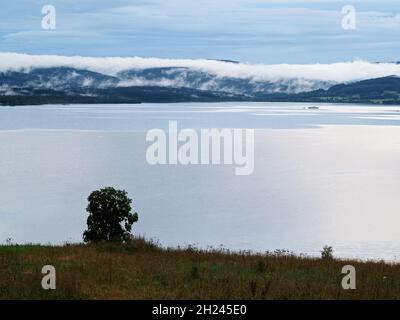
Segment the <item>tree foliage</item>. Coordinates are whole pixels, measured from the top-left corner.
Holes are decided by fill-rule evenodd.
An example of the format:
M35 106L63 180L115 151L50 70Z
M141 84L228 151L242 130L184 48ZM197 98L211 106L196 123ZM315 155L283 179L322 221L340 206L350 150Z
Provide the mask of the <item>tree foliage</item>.
M86 210L89 214L87 221L88 229L84 232L83 237L85 242L98 242L102 241L117 242L127 242L131 237L132 224L138 221L138 213L132 213L132 199L129 198L127 192L123 190L117 190L111 187L106 188L92 192L88 198L88 205Z

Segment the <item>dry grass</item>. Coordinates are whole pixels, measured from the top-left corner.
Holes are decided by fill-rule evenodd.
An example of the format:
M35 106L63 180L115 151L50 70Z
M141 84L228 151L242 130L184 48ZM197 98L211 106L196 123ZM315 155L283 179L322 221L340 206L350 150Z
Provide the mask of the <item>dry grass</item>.
M0 246L0 299L400 299L400 265L369 262L311 259L285 255L252 255L245 253L231 253L223 251L200 251L192 249L172 250L164 250L139 238L131 244L122 246L109 244L95 245L69 245L58 247L26 245L22 246ZM41 287L41 267L47 264L54 265L57 271L57 290L44 291ZM357 272L357 290L342 290L341 285L341 268L347 264L355 265Z

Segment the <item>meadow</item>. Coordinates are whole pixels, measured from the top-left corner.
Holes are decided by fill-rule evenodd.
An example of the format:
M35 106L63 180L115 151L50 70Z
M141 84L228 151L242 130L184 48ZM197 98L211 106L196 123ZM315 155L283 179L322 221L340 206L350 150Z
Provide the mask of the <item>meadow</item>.
M248 252L230 252L222 249L205 251L191 248L164 249L154 243L137 238L132 243L124 245L116 244L78 245L51 246L29 245L9 245L0 247L0 299L238 299L255 300L274 299L400 299L400 265L381 262L370 262L300 257L284 251L262 254L252 254ZM357 272L357 290L342 290L341 281L344 276L341 272L343 265L354 265ZM43 290L41 286L42 275L41 270L44 265L53 265L56 269L57 290Z

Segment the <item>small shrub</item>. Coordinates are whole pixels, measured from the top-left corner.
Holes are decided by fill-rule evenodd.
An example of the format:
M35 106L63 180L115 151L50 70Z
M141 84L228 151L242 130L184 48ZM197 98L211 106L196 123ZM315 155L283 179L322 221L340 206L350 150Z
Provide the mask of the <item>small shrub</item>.
M321 252L321 257L322 259L329 260L333 259L333 248L330 246L324 246L322 251Z

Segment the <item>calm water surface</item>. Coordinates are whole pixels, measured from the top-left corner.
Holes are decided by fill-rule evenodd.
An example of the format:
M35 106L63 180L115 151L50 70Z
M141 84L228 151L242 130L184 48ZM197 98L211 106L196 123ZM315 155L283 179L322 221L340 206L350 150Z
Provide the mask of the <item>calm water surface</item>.
M86 219L86 197L93 190L106 186L125 188L134 199L134 206L141 216L134 232L159 240L164 246L172 246L193 244L200 247L221 246L237 250L246 249L261 251L280 249L289 249L297 253L316 255L325 244L333 245L336 256L400 261L400 107L336 105L319 105L320 110L308 110L309 104L254 103L223 103L219 104L176 104L100 105L0 107L0 242L10 237L16 242L56 243L81 241ZM148 144L145 140L146 131L152 128L168 128L168 120L177 120L179 128L255 128L255 170L252 176L234 176L234 166L151 166L147 164L145 155Z

